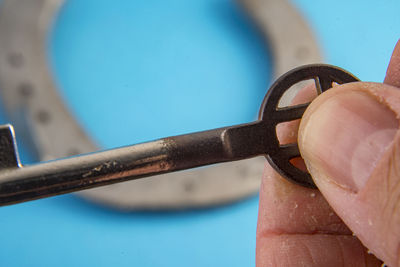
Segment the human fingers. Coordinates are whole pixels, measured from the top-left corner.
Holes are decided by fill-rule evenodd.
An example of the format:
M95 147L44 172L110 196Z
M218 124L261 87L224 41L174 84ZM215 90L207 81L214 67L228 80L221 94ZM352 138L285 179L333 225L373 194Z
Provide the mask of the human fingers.
M392 85L400 85L400 44L395 49L387 73L385 83L391 84L363 83L345 84L327 92L315 99L303 116L299 132L299 145L302 156L316 184L325 197L336 212L363 243L378 257L390 266L400 266L400 133L399 129L400 107L400 89Z
M372 255L368 255L366 250L356 237L352 236L351 231L347 228L318 191L293 184L287 181L272 169L270 165L266 164L265 170L260 191L260 199L257 235L256 262L258 266L380 266L380 262ZM278 136L280 141L284 143L297 142L298 121L278 125ZM296 96L294 104L310 101L315 97L315 88L307 87Z

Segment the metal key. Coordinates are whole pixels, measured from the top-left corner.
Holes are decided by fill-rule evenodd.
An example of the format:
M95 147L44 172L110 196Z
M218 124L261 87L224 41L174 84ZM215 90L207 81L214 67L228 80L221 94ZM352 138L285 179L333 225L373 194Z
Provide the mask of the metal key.
M276 125L283 122L296 120L301 118L309 103L281 108L277 106L283 94L293 85L303 80L314 79L318 95L331 87L333 83L342 84L359 80L351 74L334 66L318 64L299 67L283 75L272 85L267 94L260 109L259 119L255 122L166 138L150 142L99 152L26 166L22 166L18 157L13 129L11 125L0 126L0 206L12 204L81 190L139 178L218 163L240 160L263 155L275 169L284 177L298 184L311 188L315 187L310 175L291 164L290 160L300 156L297 143L281 145L276 135Z

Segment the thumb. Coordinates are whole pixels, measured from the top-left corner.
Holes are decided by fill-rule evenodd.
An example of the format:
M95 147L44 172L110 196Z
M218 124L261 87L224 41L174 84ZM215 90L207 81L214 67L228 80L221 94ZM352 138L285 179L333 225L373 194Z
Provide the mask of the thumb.
M400 89L389 85L372 83L352 83L339 86L323 94L314 100L307 110L302 119L299 132L299 145L302 156L317 186L335 211L369 250L390 266L400 266L400 133L399 129L400 107Z

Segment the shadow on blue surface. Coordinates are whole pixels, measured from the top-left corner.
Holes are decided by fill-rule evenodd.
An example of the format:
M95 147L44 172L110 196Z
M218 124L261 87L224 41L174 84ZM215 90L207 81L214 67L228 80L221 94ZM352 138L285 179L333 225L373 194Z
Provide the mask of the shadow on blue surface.
M97 204L70 193L69 195L54 197L52 203L48 203L59 208L70 210L72 212L78 212L87 216L99 218L104 217L109 217L129 219L145 219L143 220L153 219L158 220L173 219L171 220L195 217L210 216L214 213L226 213L233 209L240 208L240 206L245 206L255 201L258 201L258 195L247 197L241 200L230 203L222 204L211 207L207 207L192 209L164 210L160 211L154 210L143 210L125 211L117 210L111 207L103 206Z

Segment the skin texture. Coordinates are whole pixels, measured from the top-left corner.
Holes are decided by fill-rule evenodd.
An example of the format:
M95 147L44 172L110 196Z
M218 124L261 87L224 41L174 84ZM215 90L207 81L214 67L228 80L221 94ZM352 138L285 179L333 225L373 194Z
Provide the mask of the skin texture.
M400 105L400 42L395 49L383 84L361 82L338 86L316 98L303 116L299 130L298 122L287 123L277 128L280 142L286 143L298 141L302 156L319 190L308 189L288 182L277 174L270 166L266 165L260 192L260 201L257 233L256 266L381 266L382 262L376 256L390 266L400 266L400 135L399 131ZM307 87L295 98L294 103L303 103L316 97L313 88ZM298 161L299 166L305 163Z

